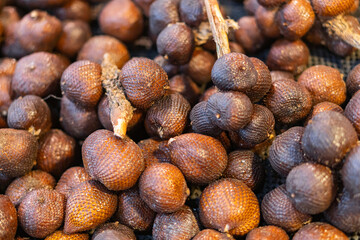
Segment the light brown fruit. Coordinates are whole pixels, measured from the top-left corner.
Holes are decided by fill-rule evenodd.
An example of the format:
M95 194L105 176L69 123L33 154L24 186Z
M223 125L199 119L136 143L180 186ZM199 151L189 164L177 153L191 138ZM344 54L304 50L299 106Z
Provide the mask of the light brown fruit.
M62 230L58 230L53 233L45 238L45 240L89 240L89 234L87 233L83 233L65 234Z
M86 173L84 168L82 167L73 167L68 169L64 172L59 180L56 185L55 190L64 195L66 200L70 196L73 189L76 189L77 186L83 182L87 181L91 179L89 175Z
M304 226L294 235L293 240L325 240L330 239L347 240L348 238L345 234L338 229L329 224L320 222L315 222Z
M62 21L67 20L80 20L85 22L89 22L91 19L91 8L90 4L86 1L82 0L66 0L67 3L56 9L55 8L54 15Z
M345 112L344 111L340 106L334 103L325 101L317 104L313 107L312 111L307 118L306 123L306 124L314 117L318 114L322 112L329 111L333 111L341 113Z
M287 240L291 239L289 237L284 230L278 227L269 225L271 226L269 226L259 227L254 229L247 235L246 240L259 240L257 239L266 240Z
M356 0L312 0L312 6L316 14L320 17L334 17L345 12L350 10L350 8L354 5L355 1Z
M136 240L136 237L134 233L129 227L122 225L117 222L112 222L114 223L107 223L102 225L97 228L92 237L92 240L101 240L105 239L120 240Z
M0 222L0 238L4 240L13 240L15 237L17 229L18 223L17 216L17 212L14 206L8 197L4 195L0 195L0 215L2 219Z
M195 240L234 240L234 238L229 234L225 233L221 233L215 230L211 229L205 229L201 231L192 239Z

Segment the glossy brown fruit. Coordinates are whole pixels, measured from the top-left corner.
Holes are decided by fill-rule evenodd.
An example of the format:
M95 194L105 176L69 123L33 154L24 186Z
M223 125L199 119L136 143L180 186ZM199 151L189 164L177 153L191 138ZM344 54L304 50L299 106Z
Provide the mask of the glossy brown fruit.
M205 229L201 231L192 239L195 240L234 240L234 238L229 234L225 233L221 233L215 230L211 229Z
M39 140L39 146L37 162L37 167L42 170L50 173L58 179L64 171L70 167L73 163L75 159L75 151L76 143L75 139L58 129L52 129Z
M16 4L18 4L18 5L29 9L44 8L50 8L60 6L67 2L65 1L67 0L15 0Z
M329 111L333 111L341 113L343 113L344 110L338 105L334 103L325 101L317 104L313 107L312 111L309 115L306 121L306 125L313 117L322 112Z
M170 90L180 93L193 107L198 101L198 100L200 93L200 89L191 78L183 74L181 75L176 75L170 79Z
M115 212L117 207L117 196L115 193L111 192L98 182L93 180L89 180L81 183L72 191L67 199L66 208L64 228L64 233L69 234L85 231L92 229L107 221Z
M274 82L281 79L290 79L295 80L294 75L292 73L284 71L279 71L275 70L270 72L271 76L272 82Z
M319 164L311 163L304 163L293 168L289 173L286 179L286 189L296 209L304 213L309 214L316 214L320 213L324 211L330 206L336 195L336 188L333 175L329 168Z
M35 164L37 155L38 144L36 139L33 135L28 132L24 130L17 130L8 128L0 129L0 144L1 142L0 151L0 174L7 177L19 177L24 175L32 169Z
M345 234L338 229L334 227L329 224L320 222L315 222L304 226L294 235L293 240L325 240L330 239L347 240L348 238Z
M122 240L136 240L136 237L134 233L129 227L122 225L117 222L112 222L114 223L107 223L102 225L97 228L92 237L92 240L101 240L105 239Z
M91 8L90 4L86 1L82 0L67 0L67 3L56 9L55 8L54 15L62 21L67 20L80 20L85 22L89 22L91 19Z
M201 23L202 22L207 20L207 16L204 2L200 0L181 0L179 6L179 13L182 21L186 23L188 25L193 28L198 27Z
M354 197L359 197L360 195L360 180L358 176L360 176L358 174L360 170L360 147L359 143L355 146L354 146L347 156L346 156L344 164L341 170L342 179L344 186L347 191L349 191L350 195Z
M36 95L41 97L45 97L56 92L59 88L59 81L63 72L67 67L69 63L67 59L58 55L53 54L45 52L37 52L39 53L34 53L20 59L17 63L12 81L11 86L14 92L17 96Z
M288 0L258 0L258 3L264 7L269 8L270 8L274 7L279 6L284 3L288 2Z
M349 10L354 5L355 1L356 0L341 0L343 1L337 0L313 0L312 2L312 6L316 14L321 17L334 17Z
M354 95L359 89L360 91L360 64L358 64L352 69L348 75L348 76L346 80L347 91L350 96Z
M245 150L238 150L231 152L228 156L228 164L224 173L224 177L229 178L234 178L240 180L248 186L251 190L255 190L264 181L265 175L264 167L260 158L251 151Z
M62 174L62 175L57 184L55 188L55 190L64 195L66 200L70 196L73 189L76 189L77 186L82 183L86 181L90 180L90 176L86 173L84 168L82 167L73 167L68 169Z
M288 240L290 239L286 232L282 229L278 227L269 225L271 226L269 226L259 227L254 229L247 235L246 240L259 240L257 239L266 240Z
M33 237L39 238L43 238L52 233L62 225L64 217L65 207L65 199L63 195L59 193L54 190L48 189L40 189L29 192L31 193L27 194L19 206L18 210L19 222L23 230L28 234Z
M180 209L184 204L186 199L190 193L189 189L187 187L185 179L183 175L179 169L175 166L171 164L167 163L154 163L145 169L144 173L141 176L139 182L139 187L140 195L143 200L150 208L156 212L165 213L169 213L174 212Z
M86 171L92 178L97 180L104 184L108 189L116 191L123 190L130 188L136 183L140 175L144 169L145 165L141 150L130 138L125 138L121 139L115 136L113 132L106 130L97 130L88 137L85 140L82 147L82 155L84 166Z
M213 228L223 232L229 233L233 235L240 236L245 235L254 228L258 226L260 219L259 203L254 193L242 182L236 179L228 178L224 178L213 183L206 187L201 196L199 206L201 224L208 228ZM224 199L228 199L225 202Z
M286 177L291 170L291 169L300 164L306 161L301 145L301 140L305 129L302 127L292 127L283 133L277 136L273 142L269 150L269 157L268 159L272 167L276 172L282 176Z
M276 120L280 122L285 124L294 123L304 118L308 115L311 110L312 104L312 99L310 93L306 89L298 83L293 80L289 79L281 79L273 83L271 88L264 100L266 107L273 113Z
M194 132L202 134L216 137L220 134L222 130L217 126L213 123L211 121L207 113L207 101L202 101L195 105L192 109L190 113L190 123Z
M340 105L345 101L346 97L346 86L339 71L334 68L322 65L318 65L309 68L302 73L298 79L299 84L307 88L307 89L311 94L313 98L313 105L324 101L328 101Z
M34 170L23 176L14 180L7 188L5 193L16 207L20 204L27 194L34 190L41 189L52 189L55 187L56 181L53 176L43 171L39 170Z
M158 55L158 56L154 58L154 60L157 64L161 66L167 74L169 78L174 76L179 73L180 67L181 66L174 65L170 63L168 59L167 59L161 55Z
M238 43L244 48L246 52L252 53L256 52L262 48L266 43L266 39L264 35L262 33L256 21L255 17L251 16L242 16L238 21L239 28L235 32L235 38Z
M289 197L284 184L276 188L269 192L265 195L261 204L261 212L264 219L267 224L272 225L278 226L289 232L293 232L298 230L305 224L311 221L311 216L300 212L295 207L291 201L290 197Z
M191 210L188 206L184 206L177 211L173 213L158 213L156 216L153 227L152 233L154 240L169 239L190 239L196 235L199 231L199 227L196 218Z
M339 164L348 151L356 144L358 140L356 132L348 119L343 114L332 111L328 111L317 114L313 119L309 121L302 138L302 148L307 157L313 160L330 167L334 167Z
M159 137L162 139L168 139L180 135L184 130L187 124L188 120L188 116L190 112L191 108L189 103L183 96L178 93L174 93L165 96L161 99L154 103L147 112L145 120L145 128L148 134L153 137Z
M45 238L45 240L89 240L89 234L87 233L81 233L69 234L65 234L62 230L58 230L53 233Z
M355 129L358 135L360 135L360 115L359 111L360 101L360 91L357 91L350 100L345 109L344 114L350 121Z
M251 61L246 55L239 53L229 53L217 59L214 65L211 73L211 77L214 84L217 87L221 90L226 90L245 91L250 89L256 85L257 79L257 72L255 67Z
M13 240L15 237L17 229L18 223L17 216L17 212L14 206L8 197L4 195L0 195L0 217L1 215L2 219L0 222L0 238L4 240Z
M164 141L158 140L155 138L151 138L140 141L138 144L142 151L145 163L146 168L147 167L154 163L167 162L171 163L170 162L170 151L168 145L168 141L166 140Z
M123 87L127 98L135 108L147 109L157 100L161 99L164 95L167 88L169 88L169 84L168 77L165 71L157 64L152 60L145 58L133 58L127 62L122 69L120 76L120 80Z
M271 8L269 9L262 6L259 6L256 11L255 14L256 23L264 36L270 38L278 38L281 36L279 26L277 25L276 18L276 14L278 10L278 8Z

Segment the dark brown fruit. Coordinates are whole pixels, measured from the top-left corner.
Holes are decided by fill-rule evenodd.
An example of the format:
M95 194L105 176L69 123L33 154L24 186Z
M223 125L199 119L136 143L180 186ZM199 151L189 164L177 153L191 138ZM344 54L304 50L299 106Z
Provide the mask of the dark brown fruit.
M312 0L312 6L317 15L321 17L334 17L347 11L354 5L355 1L356 0Z
M73 189L76 189L77 186L83 182L90 180L90 176L86 173L84 168L82 167L72 167L67 170L63 173L56 186L55 190L64 195L66 200L70 196Z
M290 239L286 232L282 229L278 227L274 226L266 226L262 227L259 227L254 229L247 235L246 240L260 240L258 239L265 240L288 240Z
M225 233L221 233L215 230L211 229L205 229L201 231L192 239L195 240L234 240L234 238L229 234Z
M184 130L188 121L188 117L191 107L189 103L183 96L178 93L174 93L166 96L156 102L151 106L146 115L145 122L145 126L147 133L151 136L155 137L159 137L162 139L168 139L180 135Z
M107 34L115 37L122 41L127 42L132 42L138 38L139 38L143 30L143 17L139 8L130 0L112 0L104 6L102 10L98 19L100 27L103 32Z
M301 145L301 141L304 131L304 127L292 127L285 132L277 136L273 142L269 150L269 161L272 167L276 172L282 176L286 177L291 170L293 168L298 165L306 161Z
M124 190L132 187L137 181L140 175L144 169L145 165L141 150L130 138L125 138L121 139L115 136L113 132L106 130L99 130L94 132L88 137L86 139L82 147L82 154L84 166L88 174L94 179L98 180L107 188L115 191Z
M228 159L228 164L224 173L224 177L229 178L234 178L240 180L247 185L250 189L255 190L263 182L265 175L264 167L262 163L260 158L251 151L243 150L237 150L239 151L234 151L229 154Z
M254 228L258 226L260 219L259 203L254 193L242 182L236 179L228 178L224 178L213 183L206 187L201 196L199 205L200 217L201 222L204 226L204 227L217 229L218 231L233 234L231 235L241 236L246 234Z
M61 125L67 134L73 137L81 139L85 138L97 129L101 128L101 124L98 119L96 109L84 109L77 106L72 102L65 96L63 96L61 102L60 117L60 121Z
M339 71L334 68L322 65L318 65L309 68L302 73L298 79L299 84L307 88L307 89L311 94L313 98L313 105L324 101L328 101L340 105L345 101L346 97L346 86Z
M64 217L65 207L65 199L63 195L59 193L54 190L48 189L39 189L33 191L26 195L26 196L21 203L18 209L19 222L23 230L32 237L39 238L43 238L47 236L52 233L62 225Z
M42 170L50 173L58 179L64 171L70 167L73 163L75 159L75 151L76 143L75 139L58 129L52 129L39 140L39 146L37 162L37 167Z
M230 41L229 43L230 51L234 53L240 53L244 54L245 52L245 51L241 45L236 42Z
M360 114L359 110L360 102L360 91L357 91L350 100L345 109L344 114L350 121L353 125L358 135L360 135Z
M328 111L317 114L313 119L309 121L302 138L302 147L306 156L313 160L330 167L334 167L339 164L348 151L355 145L358 140L356 132L348 119L340 113L333 111Z
M70 234L66 234L61 230L57 230L52 234L45 238L45 240L89 240L89 234L87 233L80 233Z
M61 20L63 21L66 20L80 20L85 22L89 22L91 19L91 8L88 2L83 0L67 0L67 3L58 8L54 11L55 16Z
M21 97L12 102L8 110L7 123L10 128L27 130L28 131L36 136L43 135L50 130L52 124L51 117L51 113L49 108L46 102L41 98L37 96L31 95L26 95L25 97Z
M264 219L267 224L271 225L275 225L280 227L289 232L293 232L298 230L305 224L311 221L311 216L300 212L296 209L291 200L286 190L285 185L282 185L269 192L265 195L261 204L261 212Z
M17 212L14 206L7 196L3 195L0 195L0 217L1 215L2 219L0 222L0 238L4 240L13 240L15 237L18 224L17 216Z
M326 41L326 45L330 51L334 53L339 56L344 57L351 55L352 52L354 52L354 47L350 45L341 39L335 36L330 36L327 34L325 41Z
M19 42L24 49L29 52L47 51L51 52L55 46L60 36L62 30L61 23L57 18L49 15L45 11L34 10L33 11L24 16L19 23L17 31L17 35Z
M289 173L286 179L286 189L296 209L304 213L309 214L316 214L320 213L324 211L330 206L336 195L336 188L331 170L329 168L319 164L311 163L304 163L293 168Z
M204 2L200 0L181 0L179 6L179 11L181 19L184 22L191 27L194 28L198 27L201 23L202 22L207 20L207 16Z
M154 58L154 61L163 68L166 73L167 73L168 77L172 77L179 73L179 70L180 66L174 65L169 62L169 60L164 57L160 55L158 55L158 56Z
M56 181L53 176L47 173L40 170L34 170L23 176L14 180L7 188L5 193L16 207L20 204L27 194L34 190L41 189L52 189L55 187Z
M177 75L171 78L169 82L170 86L170 88L172 91L180 93L191 105L191 106L195 105L198 101L198 100L200 93L200 88L193 82L191 78L183 74L181 75Z
M62 26L63 30L59 40L56 46L57 50L63 54L71 58L75 57L85 43L91 36L91 30L89 24L80 20L73 20L71 21L64 21ZM83 2L81 1L74 1L77 2Z
M0 128L7 128L8 127L7 124L6 119L2 116L0 116Z
M152 60L145 58L133 58L127 62L122 69L120 76L120 80L123 87L127 98L135 108L147 109L157 100L162 98L169 84L168 77L165 71L157 64Z
M274 7L279 6L284 3L288 2L288 0L258 0L258 3L264 7L269 8L270 8Z
M251 121L251 117L253 112L253 107L251 102L249 98L244 94L239 92L232 91L230 92L220 92L214 94L209 98L206 111L209 119L214 124L220 128L224 130L228 130L237 131L247 125Z
M260 5L259 6L258 0L244 0L244 7L248 14L251 15L255 15L256 11Z
M273 113L276 120L282 123L294 123L304 118L308 115L311 110L312 104L312 99L310 93L306 89L298 83L293 80L289 79L281 79L273 83L271 88L264 101L267 108Z
M156 212L163 213L169 213L174 212L180 209L184 204L186 199L190 193L189 189L187 187L185 179L183 175L179 169L175 166L171 164L167 163L154 163L145 169L139 180L139 187L140 195L143 200L150 208Z
M87 60L101 64L103 60L103 57L105 54L109 54L111 58L115 63L120 70L124 64L129 60L130 56L128 51L125 45L115 38L110 36L104 35L95 36L90 38L83 46L78 54L77 60Z
M215 63L212 70L211 75L212 80L215 85L221 90L226 90L245 91L249 90L254 87L257 81L257 72L255 67L251 61L246 55L239 53L229 53L219 58Z
M326 240L331 239L344 240L348 240L349 238L342 232L338 229L334 227L329 224L320 222L315 222L304 226L294 235L293 240Z
M235 32L235 38L236 40L245 50L247 52L253 53L259 50L264 46L266 42L266 38L265 38L256 22L256 21L255 17L251 16L242 16L238 21L239 28Z
M119 203L117 212L115 214L115 219L120 222L120 223L130 227L135 230L142 231L148 230L151 227L155 217L155 213L148 206L140 197L139 190L134 188L121 192L119 195Z
M171 162L181 170L187 180L190 182L201 185L209 184L219 178L225 170L228 161L226 151L220 141L214 138L196 133L187 133L189 134L184 134L169 140L169 145L171 156Z
M280 29L281 34L286 38L290 40L295 40L299 39L307 33L315 22L315 14L310 3L306 0L291 0L280 8L277 14L276 20L278 25Z
M281 36L279 27L278 26L276 20L276 14L278 10L278 8L276 8L268 9L262 6L259 6L256 11L255 16L256 22L261 32L265 37L272 38L278 38Z
M136 237L134 233L129 227L122 225L117 222L112 222L114 223L107 223L102 225L97 228L92 237L92 240L102 240L106 239L119 240L136 240Z
M30 9L42 8L42 9L55 7L63 5L65 2L66 4L66 0L15 0L15 3L19 6L21 6Z
M167 140L164 141L158 140L154 138L151 138L140 141L138 144L142 151L145 163L146 168L147 167L154 163L167 162L171 163L170 162L170 152L169 148L167 144Z
M143 14L147 17L149 17L149 12L151 4L156 0L134 0L134 1L137 5L142 10Z
M20 59L17 63L12 81L11 87L17 96L36 95L41 97L45 97L56 92L59 88L59 81L63 72L67 67L69 63L67 59L58 55L53 54L45 52L38 52L27 56Z
M208 117L207 110L207 101L202 101L195 105L192 109L190 113L190 123L194 132L197 133L203 134L216 137L220 134L222 130L210 121L210 118Z
M117 196L115 193L111 192L98 182L93 180L89 180L81 183L72 191L67 199L66 208L64 228L64 233L69 234L85 231L92 229L107 221L115 212L117 207Z
M200 99L199 98L199 102L204 101L208 101L209 98L214 94L220 91L216 86L213 86L205 90Z
M292 73L284 71L277 71L275 70L270 72L271 76L272 82L274 82L281 79L290 79L295 80L294 75Z
M0 129L0 174L7 177L19 177L24 175L30 171L35 164L37 155L38 144L36 139L33 135L28 132L24 130L17 130L8 128Z
M344 186L347 191L349 191L350 195L354 197L359 197L360 195L360 181L359 177L360 167L360 147L359 143L354 147L353 147L349 154L346 156L344 164L341 170L341 173Z
M188 206L184 206L177 211L173 213L161 213L157 214L154 223L152 233L154 240L169 239L190 239L196 235L199 231L199 227L196 218L191 210Z
M347 91L350 96L354 95L359 89L360 91L360 64L358 64L352 69L348 75L348 76L346 80Z
M306 123L310 121L313 117L322 112L329 111L333 111L341 113L343 113L344 110L338 105L334 103L325 101L317 104L313 107L312 111L309 115L307 119Z
M96 106L101 97L103 92L102 88L101 75L102 70L100 65L96 63L86 60L82 60L73 63L66 69L62 75L61 80L61 89L63 93L67 98L78 106L85 108L91 108Z
M300 40L291 41L284 39L279 39L272 45L266 61L267 64L271 70L278 70L290 72L295 75L299 74L304 71L309 60L310 53L308 48L304 42Z
M175 65L183 65L189 62L193 52L195 44L192 29L185 24L186 23L179 23L171 24L162 30L158 36L156 43L158 52L162 55L168 58L169 62Z

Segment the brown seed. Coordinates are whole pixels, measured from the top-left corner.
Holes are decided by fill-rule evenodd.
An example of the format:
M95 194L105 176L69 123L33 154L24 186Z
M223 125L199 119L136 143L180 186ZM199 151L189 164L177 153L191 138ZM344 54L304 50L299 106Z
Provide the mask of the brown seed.
M36 139L33 135L28 132L24 130L17 130L8 128L0 129L0 150L0 174L6 177L19 177L24 175L30 171L35 164L37 156L38 143Z
M221 90L226 90L245 91L251 89L256 84L257 80L257 72L255 67L251 61L246 55L239 53L230 53L223 56L216 60L211 73L211 77L214 84L217 87Z
M278 227L274 226L266 226L262 227L259 227L254 229L247 235L246 240L259 240L257 239L266 240L288 240L290 239L286 232L282 229Z
M276 8L268 9L262 6L259 6L256 11L255 14L256 23L264 36L270 38L278 38L281 36L279 27L278 26L276 22L276 14L278 10L278 8Z
M51 52L54 48L60 36L62 30L61 23L57 18L47 14L47 12L37 10L33 10L33 11L24 16L19 23L17 31L16 31L19 42L24 49L29 52L47 51Z
M142 231L148 230L152 225L155 218L155 212L151 210L148 206L140 197L139 191L136 187L122 192L119 195L119 203L117 213L116 211L114 219L120 222L120 223L130 227L135 230Z
M181 75L177 75L173 77L169 80L170 84L170 90L180 93L191 105L191 106L195 105L198 101L198 100L200 93L200 89L191 78L183 74Z
M254 193L242 182L236 179L228 178L224 178L213 183L206 187L201 196L199 206L201 224L208 228L214 228L221 232L229 233L236 236L241 236L246 234L254 228L258 226L260 219L259 203Z
M156 216L153 227L152 233L154 240L169 239L190 239L196 235L199 231L199 227L196 218L191 210L188 206L184 206L177 211L173 213L158 213Z
M216 86L213 86L209 88L204 92L199 100L199 102L204 101L208 101L209 98L214 94L220 91Z
M140 175L144 169L145 165L141 150L130 138L125 138L121 139L116 137L111 131L105 130L97 130L85 139L82 148L83 163L87 173L94 179L99 181L110 190L118 191L130 188L136 183Z
M126 226L122 225L117 222L112 222L114 223L107 223L102 225L97 228L92 237L92 240L101 240L105 239L122 240L136 240L136 237L134 233L131 229Z
M224 177L229 178L234 178L240 180L248 186L253 191L258 188L263 181L265 176L264 167L262 163L260 158L251 151L245 150L238 150L230 153L228 157L228 164L224 173Z
M312 6L316 14L320 17L334 17L349 10L354 4L355 0L313 0L312 2Z
M243 4L245 9L249 15L255 15L256 11L260 5L259 6L258 0L245 0Z
M345 188L354 198L359 196L360 192L360 180L358 176L360 176L358 174L360 170L360 147L359 143L354 147L353 147L349 154L346 156L344 164L341 170L342 180Z
M185 201L188 196L190 192L187 187L185 179L183 175L179 169L175 166L171 164L167 163L154 163L145 169L139 180L139 187L140 195L142 199L150 208L156 212L165 213L169 213L174 212L178 210L184 205Z
M58 129L52 129L39 140L39 146L37 162L37 167L42 170L50 173L58 179L64 171L70 167L73 163L75 159L75 151L76 143L75 139Z
M267 224L271 225L275 225L280 227L289 232L293 232L298 230L305 224L311 221L311 216L304 213L299 212L295 207L291 201L290 197L289 197L284 184L276 188L269 192L265 195L261 204L261 212L264 219Z
M334 167L339 164L346 154L358 141L357 135L355 130L348 119L340 113L333 111L328 111L317 114L313 119L309 121L302 138L302 148L307 157L313 160L330 167Z
M54 94L59 88L59 81L63 72L69 64L68 60L62 56L49 53L45 52L38 52L27 56L20 59L17 63L12 81L11 87L17 96L36 95L41 97L45 97L50 94Z
M55 190L64 195L66 200L67 199L68 199L73 189L76 189L77 186L83 182L90 180L90 176L86 173L84 168L82 167L73 167L68 169L62 174L62 175L57 184Z
M360 91L357 91L350 100L345 109L344 114L350 121L353 125L359 136L360 134L360 115L359 111L360 99Z
M299 39L307 33L315 22L315 14L310 3L306 0L291 0L280 8L277 14L276 20L279 27L281 33L286 39L291 40L295 40Z
M91 30L89 24L80 20L72 20L70 21L64 21L62 27L62 33L58 42L56 46L57 50L63 54L71 58L75 57L85 43L91 36ZM83 2L81 1L74 1L77 2Z
M351 96L355 94L359 89L360 91L360 64L358 64L351 70L346 80L347 91L350 95Z
M89 39L83 46L80 50L78 54L77 60L87 60L101 64L103 60L103 56L108 53L115 63L118 68L121 69L125 63L129 60L130 56L128 51L125 45L115 38L110 36L104 35L97 35L99 36L94 36Z
M338 105L334 103L325 101L317 104L313 107L312 111L309 115L306 121L306 125L313 117L322 112L329 111L333 111L341 113L343 113L343 109Z
M41 189L54 189L56 182L53 176L43 171L39 170L34 170L23 176L14 180L7 188L5 193L16 207L20 204L27 194L34 190Z
M191 107L188 101L182 96L178 93L174 93L166 96L156 102L151 106L146 115L145 122L145 128L147 132L150 136L156 137L160 137L162 139L168 139L176 136L181 134L184 130L188 121L188 116L190 112Z
M205 229L201 231L192 239L195 240L234 240L234 238L229 234L225 233L221 233L215 230L211 229Z
M229 43L230 51L234 53L240 53L244 54L245 52L245 51L241 45L236 42L230 41Z
M120 80L123 87L127 98L135 108L148 109L156 100L160 99L165 95L165 91L168 87L169 83L167 75L165 71L157 64L152 60L145 58L133 58L127 62L122 69L120 76Z
M54 190L48 189L40 189L29 192L25 197L19 206L18 211L19 222L23 230L32 237L43 238L47 236L52 233L62 225L64 217L65 207L65 199L63 195L59 193Z
M101 128L101 124L98 119L96 109L84 109L77 106L72 102L65 96L63 96L61 101L60 118L60 122L62 127L66 133L73 137L81 139L85 138L97 129Z
M207 20L207 16L204 2L200 0L181 0L179 6L179 11L181 19L184 22L191 27L194 28L198 27L201 23L202 22Z
M170 162L170 150L166 150L165 148L168 148L167 143L169 141L164 141L158 140L154 138L151 138L140 141L138 144L142 151L145 163L146 168L147 167L154 163L166 162Z
M238 43L244 48L246 52L252 53L256 52L262 48L266 43L266 39L264 35L262 33L258 25L257 25L255 17L251 16L242 16L238 21L239 28L235 32L235 38Z
M28 131L36 136L43 135L50 130L52 123L51 118L51 114L50 109L47 104L44 100L37 96L31 95L26 95L25 97L21 97L12 102L8 110L7 121L8 126L12 128L19 129L23 129Z
M17 216L17 212L14 206L7 196L3 195L0 195L0 216L2 216L2 220L0 222L0 238L4 240L13 240L15 237L17 229L18 223Z
M309 214L316 214L320 213L324 211L330 206L336 195L336 188L331 170L329 168L319 164L311 163L304 163L293 168L289 173L286 179L286 189L296 209L304 213Z
M211 137L194 133L187 133L189 134L184 134L169 140L169 144L171 156L171 162L180 169L188 181L196 184L203 185L209 184L219 178L225 170L228 161L226 151L220 141Z
M179 70L180 66L174 65L169 62L169 60L164 57L160 55L158 55L158 56L154 58L154 61L163 68L166 73L167 73L168 77L172 77L179 73Z
M288 2L290 0L258 0L258 3L264 7L269 8L270 8L274 7L279 6L284 3Z
M308 64L310 53L308 48L306 44L301 40L291 41L284 39L279 39L272 45L266 62L271 70L278 70L290 72L296 75L300 73L305 70L307 64Z
M81 183L72 191L67 199L66 208L64 228L64 233L69 234L85 231L92 229L107 221L115 212L117 207L117 196L115 193L111 192L98 182L93 180L89 180Z
M87 233L81 233L69 234L65 234L62 230L58 230L53 233L45 238L45 240L89 240L89 234Z
M211 96L207 102L207 108L206 110L208 117L213 124L224 130L228 130L237 131L247 125L251 121L251 117L253 112L253 107L251 102L249 98L244 94L239 92L232 91L230 92L222 92L216 93Z
M301 145L301 141L304 131L304 127L292 127L285 132L277 136L273 142L269 150L269 161L272 167L276 172L282 176L286 177L291 170L293 168L298 165L306 161Z
M308 115L311 110L312 104L312 99L310 93L306 89L298 83L293 80L289 79L281 79L273 83L271 88L264 100L266 107L273 113L276 120L277 121L288 124L290 123L294 123L304 118Z
M62 21L67 20L81 20L85 22L89 22L91 19L91 8L88 2L87 1L79 0L67 0L67 3L56 9L55 8L54 15Z
M134 0L134 1L137 5L142 11L145 16L148 17L149 17L149 12L151 4L156 0Z
M40 8L42 9L55 7L63 5L66 3L66 0L27 0L15 0L15 3L19 6L21 6L29 9L33 9Z
M290 79L295 80L294 75L292 73L284 71L277 71L275 70L270 72L271 76L272 82L274 82L281 79Z
M332 239L345 240L349 239L345 234L338 229L334 227L329 224L320 222L315 222L304 226L294 235L293 240L323 240Z
M202 134L216 137L220 134L222 130L219 127L212 123L207 113L207 101L202 101L195 105L192 109L190 113L190 122L192 129L195 133L199 133Z

